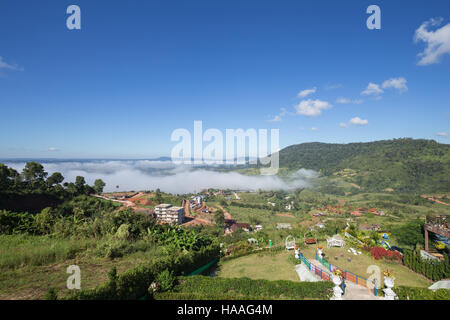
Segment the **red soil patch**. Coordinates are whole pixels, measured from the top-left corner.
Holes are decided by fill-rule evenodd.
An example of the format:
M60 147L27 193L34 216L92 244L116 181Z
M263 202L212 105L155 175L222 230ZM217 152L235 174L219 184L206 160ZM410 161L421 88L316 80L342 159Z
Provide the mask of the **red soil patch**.
M147 199L140 199L139 202L142 205L149 206L153 205L153 202L151 200Z
M213 224L209 221L201 218L195 217L190 221L186 223L183 224L183 226L187 226L204 225L209 225Z
M126 200L133 202L134 203L141 199L145 194L143 193L138 193L138 194Z

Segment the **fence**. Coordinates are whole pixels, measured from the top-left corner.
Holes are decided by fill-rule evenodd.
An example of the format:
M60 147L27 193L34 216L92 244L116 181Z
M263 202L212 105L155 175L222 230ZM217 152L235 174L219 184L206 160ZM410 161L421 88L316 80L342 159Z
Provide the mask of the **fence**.
M189 274L188 275L188 276L197 275L201 274L203 272L212 266L216 263L217 263L219 259L214 259L214 260L203 266L197 269Z
M321 280L327 281L331 281L331 274L325 271L320 268L318 268L313 264L311 264L300 252L299 254L299 259L306 265L308 269L316 275L321 278Z
M367 279L353 273L342 268L333 265L326 260L321 257L320 258L316 252L316 254L315 259L318 261L326 268L331 272L335 270L340 270L343 274L344 280L349 281L367 288L376 296L377 296L377 290L376 286L368 281Z

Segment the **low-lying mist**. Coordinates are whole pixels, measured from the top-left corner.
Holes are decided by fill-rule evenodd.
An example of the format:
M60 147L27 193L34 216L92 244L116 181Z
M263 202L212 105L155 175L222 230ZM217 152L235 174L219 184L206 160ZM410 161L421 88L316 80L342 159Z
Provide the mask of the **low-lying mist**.
M48 173L61 172L67 182L73 182L77 176L83 176L88 184L92 184L97 179L101 179L106 183L105 192L113 191L150 190L159 189L164 192L176 194L194 193L207 188L245 190L272 190L300 188L306 188L311 186L311 181L318 176L314 170L301 169L285 179L275 176L254 175L250 176L234 172L217 172L212 169L196 168L184 165L175 165L169 161L129 160L86 160L82 161L63 161L41 162ZM25 167L25 162L4 163L20 172Z

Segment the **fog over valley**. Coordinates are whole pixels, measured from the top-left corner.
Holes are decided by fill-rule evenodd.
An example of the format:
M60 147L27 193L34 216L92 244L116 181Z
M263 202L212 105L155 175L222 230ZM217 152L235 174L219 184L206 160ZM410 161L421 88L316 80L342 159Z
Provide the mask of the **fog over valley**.
M268 190L300 188L306 188L312 186L312 181L318 174L312 170L300 169L286 179L275 176L251 175L245 175L235 172L218 172L211 168L196 168L185 165L176 165L169 161L135 160L89 160L77 161L39 161L48 173L60 172L65 178L65 182L73 182L77 176L83 176L88 184L92 184L97 179L101 179L106 183L105 192L117 191L146 190L154 190L158 188L164 192L177 194L194 193L206 188L245 190ZM7 162L4 164L21 172L25 165L24 161Z

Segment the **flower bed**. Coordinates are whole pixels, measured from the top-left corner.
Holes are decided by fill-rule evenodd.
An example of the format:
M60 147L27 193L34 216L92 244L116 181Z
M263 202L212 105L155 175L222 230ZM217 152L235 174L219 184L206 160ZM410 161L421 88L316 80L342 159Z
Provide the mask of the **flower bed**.
M399 252L395 251L387 250L385 248L381 247L373 247L370 252L373 258L377 260L384 259L393 260L399 262L403 261L402 260L402 256Z

